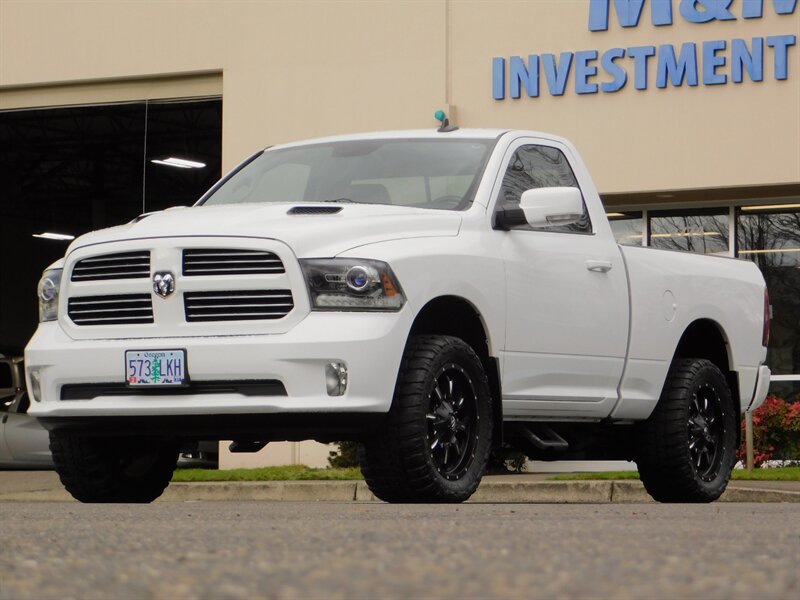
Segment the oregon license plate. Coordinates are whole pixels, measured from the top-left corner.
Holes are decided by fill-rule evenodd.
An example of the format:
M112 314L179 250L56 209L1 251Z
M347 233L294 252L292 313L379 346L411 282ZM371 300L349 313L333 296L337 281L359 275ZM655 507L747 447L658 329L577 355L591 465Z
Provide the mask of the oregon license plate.
M178 386L183 385L187 382L186 359L186 350L159 350L157 351L125 351L126 382L130 386Z

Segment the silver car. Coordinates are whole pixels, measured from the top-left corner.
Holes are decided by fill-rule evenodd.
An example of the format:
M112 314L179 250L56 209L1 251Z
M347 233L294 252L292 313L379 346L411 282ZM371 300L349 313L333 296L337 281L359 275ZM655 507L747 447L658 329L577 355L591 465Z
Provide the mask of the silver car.
M0 468L29 469L53 469L53 462L49 448L49 436L47 431L32 417L27 414L30 403L25 387L23 358L4 358L0 354Z

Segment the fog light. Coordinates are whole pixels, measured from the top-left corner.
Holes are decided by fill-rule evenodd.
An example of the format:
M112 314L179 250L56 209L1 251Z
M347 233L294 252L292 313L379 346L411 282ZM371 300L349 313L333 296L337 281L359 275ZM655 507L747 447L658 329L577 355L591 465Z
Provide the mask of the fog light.
M29 389L28 389L30 397L36 402L40 402L42 397L41 394L41 369L36 367L27 369Z
M329 396L342 396L346 391L348 380L347 366L342 362L332 362L325 365L325 375L327 392Z

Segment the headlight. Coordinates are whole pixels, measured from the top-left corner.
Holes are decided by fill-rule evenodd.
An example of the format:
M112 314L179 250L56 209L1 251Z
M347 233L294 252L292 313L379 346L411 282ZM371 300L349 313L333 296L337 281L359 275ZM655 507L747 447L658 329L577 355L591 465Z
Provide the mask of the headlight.
M40 322L52 321L57 319L58 315L59 291L61 283L62 269L52 269L44 272L44 273L38 284L39 314L39 318Z
M338 310L343 311L354 310L397 311L404 305L405 298L398 282L387 263L375 260L342 258L343 259L307 259L299 261L304 272L311 299L313 308L319 310Z

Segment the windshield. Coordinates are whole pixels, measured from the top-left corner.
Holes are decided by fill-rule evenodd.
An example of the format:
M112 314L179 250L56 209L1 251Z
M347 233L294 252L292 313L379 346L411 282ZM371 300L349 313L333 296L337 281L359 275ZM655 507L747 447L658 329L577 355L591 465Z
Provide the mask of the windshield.
M379 204L462 211L470 205L495 140L475 139L404 139L387 140L362 140L327 143L266 151L225 180L199 203L209 205L244 203L284 203L333 202Z

